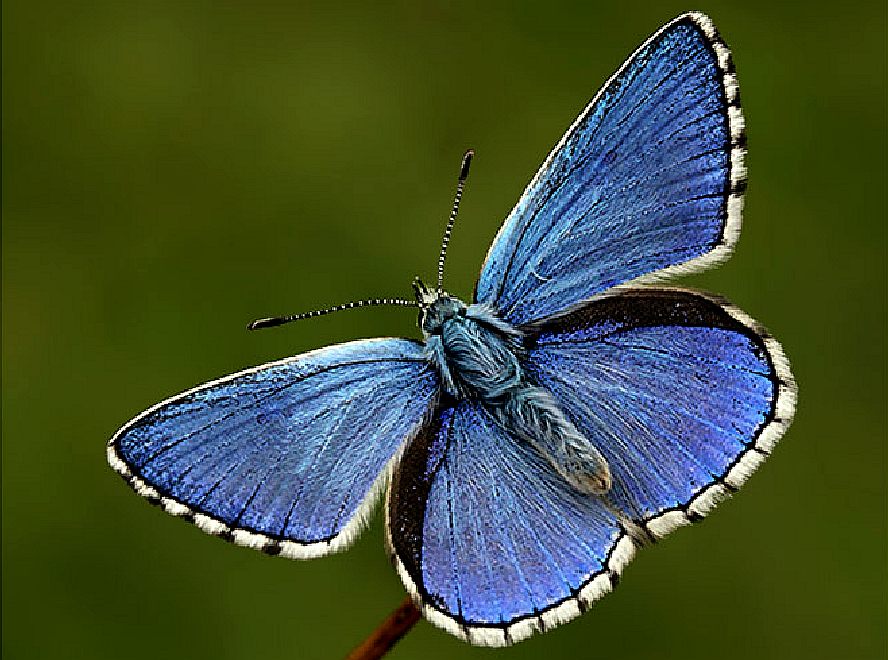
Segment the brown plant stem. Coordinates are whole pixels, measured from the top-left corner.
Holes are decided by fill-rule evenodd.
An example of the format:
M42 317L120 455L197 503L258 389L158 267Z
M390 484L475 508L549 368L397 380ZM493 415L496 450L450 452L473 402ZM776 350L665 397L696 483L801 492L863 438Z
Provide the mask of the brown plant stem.
M386 654L414 625L420 619L420 612L413 603L412 599L408 596L397 609L390 614L364 642L357 647L347 656L345 660L377 660Z

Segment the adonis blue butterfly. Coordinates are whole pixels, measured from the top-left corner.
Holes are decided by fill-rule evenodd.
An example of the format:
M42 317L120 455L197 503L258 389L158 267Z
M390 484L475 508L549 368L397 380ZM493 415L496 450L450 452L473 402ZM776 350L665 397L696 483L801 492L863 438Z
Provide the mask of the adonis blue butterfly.
M383 487L388 551L407 589L428 620L475 645L507 645L572 619L610 591L636 550L707 514L763 462L793 418L795 385L781 347L760 325L719 297L685 289L653 286L665 277L698 271L726 260L738 236L746 181L744 124L732 56L707 16L689 12L666 25L644 43L599 91L548 157L494 238L469 305L443 291L444 257L472 155L467 151L433 289L414 280L415 300L372 300L252 324L259 328L349 307L387 303L419 307L423 341L392 338L352 341L240 372L175 396L142 413L117 432L108 444L109 463L143 496L217 536L276 555L306 559L342 550L355 540Z

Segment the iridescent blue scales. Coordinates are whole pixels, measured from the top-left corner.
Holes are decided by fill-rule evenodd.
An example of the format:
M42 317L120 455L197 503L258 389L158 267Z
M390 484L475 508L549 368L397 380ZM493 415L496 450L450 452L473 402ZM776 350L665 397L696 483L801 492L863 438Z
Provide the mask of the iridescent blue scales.
M781 347L758 324L726 302L709 294L650 285L652 280L711 266L727 256L738 235L745 180L745 135L731 55L706 16L688 13L668 24L643 44L595 97L549 156L503 225L482 268L473 303L467 305L440 290L417 293L423 341L396 339L365 340L334 346L222 378L165 401L127 423L108 443L109 461L140 494L216 536L294 559L320 556L348 547L363 526L381 487L388 483L385 518L389 554L406 587L429 620L475 645L506 645L574 618L611 589L636 550L707 514L727 495L737 490L769 454L792 419L796 389Z
M113 439L109 454L113 466L130 479L138 492L162 504L171 513L188 517L206 531L231 538L238 543L295 558L317 557L347 546L364 521L375 495L403 448L404 440L425 422L438 388L438 379L419 342L403 339L363 340L334 346L229 376L182 394L151 408L127 424Z

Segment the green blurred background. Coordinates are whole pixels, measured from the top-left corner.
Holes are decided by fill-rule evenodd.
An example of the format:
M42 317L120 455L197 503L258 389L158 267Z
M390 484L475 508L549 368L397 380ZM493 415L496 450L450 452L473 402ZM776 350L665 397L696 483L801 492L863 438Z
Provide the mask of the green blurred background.
M318 658L340 656L362 639L404 596L383 551L380 517L349 553L307 563L272 558L213 539L141 501L105 464L105 441L128 418L172 393L235 370L349 338L417 333L412 310L364 310L250 335L243 326L254 317L294 312L365 296L408 295L414 273L431 278L461 152L470 145L478 152L449 261L449 290L468 297L488 243L533 171L594 91L644 38L688 6L669 2L394 3L383 5L265 2L51 2L7 0L3 3L3 246L2 649L4 658ZM578 621L504 651L496 657L875 658L886 654L885 224L886 146L885 3L759 2L705 4L736 54L749 128L751 181L743 237L734 258L720 269L682 282L725 294L772 330L785 346L800 385L798 418L771 461L706 523L643 553L626 573L621 587ZM490 657L423 622L396 648L393 658Z

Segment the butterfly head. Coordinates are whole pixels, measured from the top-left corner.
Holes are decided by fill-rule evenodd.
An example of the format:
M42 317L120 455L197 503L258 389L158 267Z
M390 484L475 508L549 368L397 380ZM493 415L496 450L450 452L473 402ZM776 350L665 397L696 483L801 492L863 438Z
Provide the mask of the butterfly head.
M428 288L417 276L412 283L416 300L420 310L418 324L426 337L440 334L443 326L446 321L457 316L466 316L466 305L458 299L447 294L446 292Z

